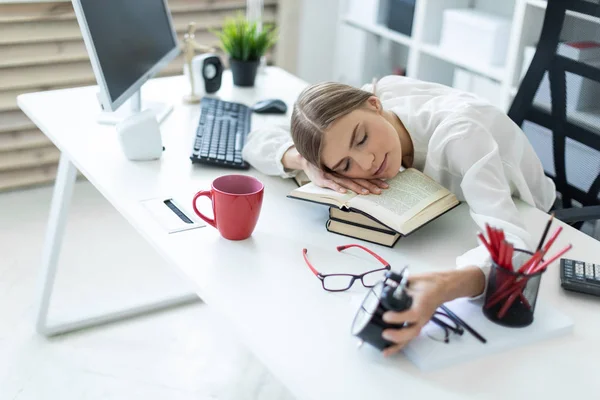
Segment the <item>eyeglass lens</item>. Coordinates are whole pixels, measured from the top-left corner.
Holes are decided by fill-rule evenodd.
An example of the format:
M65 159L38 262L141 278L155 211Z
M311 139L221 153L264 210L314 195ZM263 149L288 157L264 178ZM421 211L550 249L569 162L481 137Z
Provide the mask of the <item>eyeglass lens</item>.
M352 285L355 278L351 275L338 274L340 275L326 275L323 279L323 286L326 290L335 291L339 291L348 289Z
M363 276L362 278L362 282L364 286L369 287L374 287L377 282L381 281L383 277L386 270L387 269L380 269L368 273Z
M440 312L436 312L433 317L432 320L427 323L423 329L424 333L432 339L440 342L444 342L448 343L450 339L451 334L455 333L462 334L462 329L454 320L444 313ZM437 320L436 322L434 318Z

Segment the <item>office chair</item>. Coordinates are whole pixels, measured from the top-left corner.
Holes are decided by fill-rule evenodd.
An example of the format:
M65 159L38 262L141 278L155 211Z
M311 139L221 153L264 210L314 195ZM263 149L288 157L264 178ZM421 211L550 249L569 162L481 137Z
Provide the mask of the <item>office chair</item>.
M592 221L600 219L600 170L586 193L568 182L565 162L567 149L566 144L567 137L600 152L600 126L594 131L586 128L580 124L568 120L566 108L566 71L595 81L600 83L600 68L556 54L567 10L570 10L600 18L600 7L597 0L554 0L548 0L541 33L534 56L508 112L509 117L520 127L525 119L552 130L553 153L555 172L554 176L546 172L554 181L561 196L561 208L554 210L555 217L580 229L585 221ZM551 108L550 112L534 104L534 98L546 71L549 75L551 99ZM583 206L574 208L571 200L575 200ZM597 29L600 33L600 22Z

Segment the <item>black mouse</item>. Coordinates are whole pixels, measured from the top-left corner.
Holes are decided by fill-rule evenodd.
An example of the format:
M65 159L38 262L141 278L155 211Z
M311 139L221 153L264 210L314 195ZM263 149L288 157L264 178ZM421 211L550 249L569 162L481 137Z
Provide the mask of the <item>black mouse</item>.
M267 99L259 101L252 106L252 110L256 113L261 114L285 114L287 111L287 107L286 103L281 100L277 99Z

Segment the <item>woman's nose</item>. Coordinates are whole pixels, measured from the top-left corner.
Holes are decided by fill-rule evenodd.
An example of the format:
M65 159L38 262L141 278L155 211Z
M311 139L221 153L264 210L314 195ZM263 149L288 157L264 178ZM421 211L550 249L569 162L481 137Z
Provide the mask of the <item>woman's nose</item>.
M374 166L374 162L375 158L373 154L368 153L364 152L360 152L359 154L355 155L355 160L359 165L363 171L367 172L371 172Z

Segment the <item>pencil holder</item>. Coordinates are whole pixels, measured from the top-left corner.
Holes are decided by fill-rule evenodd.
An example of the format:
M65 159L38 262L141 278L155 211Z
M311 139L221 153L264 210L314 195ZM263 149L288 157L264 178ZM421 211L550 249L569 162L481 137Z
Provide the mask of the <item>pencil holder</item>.
M527 274L518 272L522 265L528 261L533 254L526 250L515 249L512 261L513 269L501 266L493 261L488 280L488 284L483 311L487 318L496 323L508 327L524 327L530 325L533 321L535 308L541 277L545 269L533 274Z

